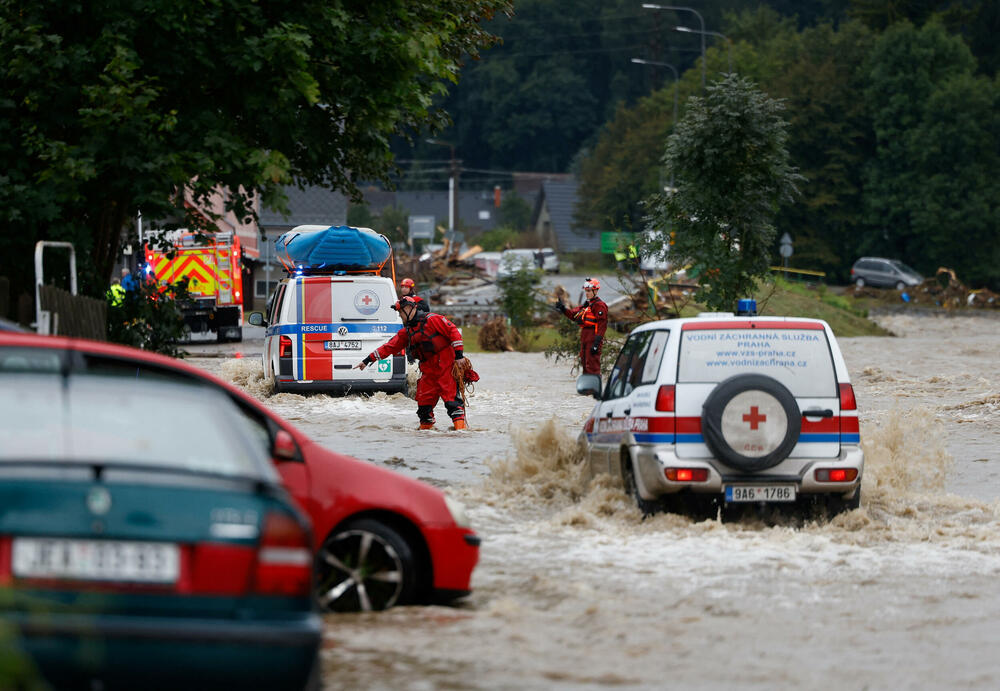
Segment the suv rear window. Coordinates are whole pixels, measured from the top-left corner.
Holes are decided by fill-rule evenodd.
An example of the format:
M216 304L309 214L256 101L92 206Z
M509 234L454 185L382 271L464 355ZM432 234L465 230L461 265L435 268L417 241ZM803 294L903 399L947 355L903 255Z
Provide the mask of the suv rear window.
M836 397L838 393L836 377L830 347L824 330L811 328L758 328L700 328L683 331L680 345L677 382L682 383L717 383L735 375L752 373L770 376L784 385L797 397Z

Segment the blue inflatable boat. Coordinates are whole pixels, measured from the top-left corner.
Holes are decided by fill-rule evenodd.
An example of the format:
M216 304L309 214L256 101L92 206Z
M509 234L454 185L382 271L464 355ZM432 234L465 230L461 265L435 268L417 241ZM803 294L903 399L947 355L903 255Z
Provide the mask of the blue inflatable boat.
M378 270L391 256L391 246L387 238L371 229L341 226L302 225L279 236L275 242L276 255L287 271Z

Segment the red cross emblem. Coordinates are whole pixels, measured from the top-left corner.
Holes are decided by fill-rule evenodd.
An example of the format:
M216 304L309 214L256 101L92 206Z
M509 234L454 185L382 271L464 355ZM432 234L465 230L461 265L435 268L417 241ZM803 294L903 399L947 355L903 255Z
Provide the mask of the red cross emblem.
M361 301L366 305L366 306L370 304L372 300L370 296L366 294L367 295L364 295Z
M750 423L750 430L758 430L758 424L766 421L766 416L759 413L758 406L751 406L750 413L742 416L743 421Z

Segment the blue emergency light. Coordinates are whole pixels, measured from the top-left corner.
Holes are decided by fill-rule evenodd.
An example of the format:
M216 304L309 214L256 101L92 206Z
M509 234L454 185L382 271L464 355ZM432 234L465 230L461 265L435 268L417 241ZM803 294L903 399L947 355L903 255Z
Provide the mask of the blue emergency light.
M757 316L757 307L755 299L740 299L737 304L737 308L736 312L737 316Z

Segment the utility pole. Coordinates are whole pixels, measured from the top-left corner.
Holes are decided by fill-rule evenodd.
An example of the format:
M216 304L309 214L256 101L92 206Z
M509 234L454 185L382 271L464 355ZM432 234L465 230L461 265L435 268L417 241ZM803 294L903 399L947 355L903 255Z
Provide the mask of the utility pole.
M455 148L453 144L435 139L426 139L428 143L439 145L446 146L450 149L450 166L449 189L449 231L454 233L458 220L458 185L461 163L455 156Z

